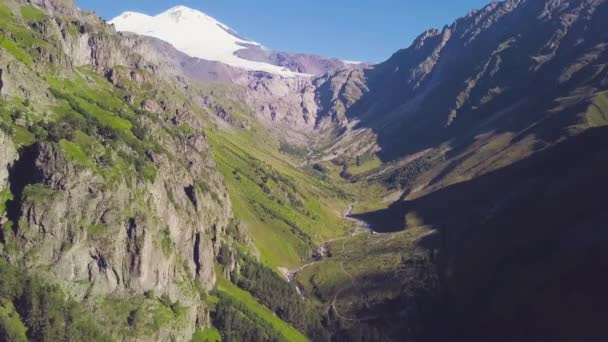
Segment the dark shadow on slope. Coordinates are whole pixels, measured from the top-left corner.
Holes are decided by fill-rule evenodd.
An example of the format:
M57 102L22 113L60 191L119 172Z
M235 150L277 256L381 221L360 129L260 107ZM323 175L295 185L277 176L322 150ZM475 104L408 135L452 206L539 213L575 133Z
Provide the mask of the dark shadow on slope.
M386 209L362 214L350 215L354 218L366 222L372 230L378 233L388 233L400 231L404 229L404 220L405 216L402 203L400 202L396 202Z
M545 11L545 1L528 1L509 11L488 27L480 27L505 5L491 6L488 12L461 19L450 28L451 34L447 44L442 48L435 67L422 79L412 76L421 72L421 68L441 45L447 31L441 31L414 43L412 47L399 51L387 61L365 72L370 91L347 111L347 117L361 119L359 127L372 129L377 135L382 161L389 161L449 142L456 152L464 150L472 144L477 136L485 133L498 134L506 132L534 134L542 140L553 141L567 134L567 127L579 123L580 103L589 103L588 94L575 93L587 87L602 88L601 81L607 74L607 70L601 70L596 63L584 63L586 56L608 40L608 34L603 25L608 19L608 3L601 3L593 13L592 19L576 21L562 41L554 57L537 69L538 63L533 57L543 58L548 43L563 26L558 15L549 20L538 20L539 15ZM555 101L559 97L577 96L579 104L558 105ZM560 83L558 79L570 68L580 68L569 80ZM453 122L447 126L451 112L459 101L463 101ZM599 62L606 61L608 55L605 50L596 58ZM466 96L467 84L474 84ZM575 8L574 2L565 7ZM541 121L542 127L535 126Z
M373 218L388 218L389 222L396 222L410 212L416 212L424 222L439 229L442 237L434 242L420 244L430 249L439 249L443 279L445 318L436 324L449 334L438 339L457 336L474 340L510 341L519 340L603 340L608 338L608 330L604 330L603 318L608 317L608 272L608 207L606 200L608 193L608 127L592 129L520 162L469 181L453 185L412 201L399 203L386 210L367 215Z
M22 215L22 198L24 189L27 185L36 183L41 180L40 172L36 166L35 161L39 152L39 144L35 144L31 146L25 147L20 151L19 158L9 170L9 184L13 199L7 202L7 215L8 219L15 223L14 227L16 230L16 225Z

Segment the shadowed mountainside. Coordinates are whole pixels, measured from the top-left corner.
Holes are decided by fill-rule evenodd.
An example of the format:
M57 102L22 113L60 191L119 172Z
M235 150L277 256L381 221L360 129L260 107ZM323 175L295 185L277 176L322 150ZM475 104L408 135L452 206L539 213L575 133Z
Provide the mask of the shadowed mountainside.
M603 290L608 283L603 273L608 267L605 250L608 245L607 216L605 201L608 185L603 179L608 171L608 128L595 128L515 164L472 180L456 184L414 200L400 202L383 211L359 216L364 219L405 223L407 215L415 213L423 223L439 230L440 238L432 235L420 242L422 247L439 250L445 321L437 324L445 325L450 333L479 340L512 341L526 339L565 341L579 339L591 339L603 336L602 320L608 313L608 299Z
M608 34L604 27L608 17L608 3L603 0L565 1L546 0L542 1L509 0L493 3L460 19L440 30L429 30L417 38L411 46L396 53L387 61L367 70L364 75L368 89L345 113L349 118L359 120L358 129L371 128L376 135L382 160L388 161L447 143L456 149L470 146L474 137L485 133L497 135L503 132L519 133L523 136L534 136L548 142L555 141L582 120L578 116L577 105L588 102L595 89L607 87L606 68Z

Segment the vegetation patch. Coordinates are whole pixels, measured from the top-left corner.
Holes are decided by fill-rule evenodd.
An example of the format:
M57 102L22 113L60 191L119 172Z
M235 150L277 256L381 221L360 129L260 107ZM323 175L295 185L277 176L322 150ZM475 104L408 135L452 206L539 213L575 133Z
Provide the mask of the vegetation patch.
M322 315L317 309L298 294L294 286L286 282L285 279L278 275L272 270L266 267L249 257L246 257L242 260L240 273L236 280L236 284L241 288L249 292L268 308L283 320L289 323L308 336L314 341L328 341L331 337L321 322Z
M27 328L15 308L13 302L7 302L0 305L0 340L5 341L24 342L28 342L26 334Z
M392 189L399 188L406 188L412 184L419 176L433 168L433 167L446 160L444 155L440 151L434 150L410 162L406 165L394 171L386 178L384 182L387 187Z
M91 315L83 310L81 305L66 299L62 291L57 287L46 284L43 279L29 274L23 270L7 263L4 259L0 259L0 340L17 341L112 341L97 321L93 319Z
M52 196L57 192L43 184L29 184L24 188L22 196L26 200L30 201L34 203L44 203Z
M355 177L369 172L378 168L382 166L382 162L377 156L373 155L365 155L356 157L354 161L349 165L348 169L348 173Z
M5 190L0 191L0 216L4 215L6 212L6 206L7 202L13 199L13 196L9 188L3 189Z
M218 133L212 131L208 133L215 157L224 176L236 216L248 229L256 245L261 252L263 261L274 267L298 265L314 248L314 244L345 233L348 227L339 214L347 204L349 197L342 189L315 175L296 168L281 156L278 151L270 148L264 149L255 143L256 136L244 131Z
M19 61L28 66L33 64L33 61L28 52L20 46L15 42L0 32L0 47L4 49L10 53L14 57Z
M90 158L89 155L85 154L83 150L75 143L62 139L59 143L64 153L68 159L78 164L91 169L96 169L95 161Z
M39 22L44 21L47 17L45 13L39 9L31 5L27 5L22 7L21 8L21 14L24 20L30 22Z
M608 125L608 92L601 92L595 96L585 115L586 122L588 127L600 127Z
M44 39L41 34L36 32L20 22L6 5L0 5L0 31L9 33L0 33L0 46L10 53L19 61L27 66L31 66L34 62L34 59L40 55L39 47L43 47L48 50L56 49L52 45ZM46 19L45 13L30 5L22 7L20 11L25 21L32 22L34 21L39 22Z
M387 300L401 296L413 295L418 291L431 293L438 285L434 266L428 253L417 245L418 237L429 232L429 228L420 226L402 232L387 234L363 234L332 242L328 247L329 258L306 267L297 274L297 281L308 296L330 303L335 299L337 309L343 317L354 317L367 306L382 303ZM365 294L365 300L361 299L361 294Z
M211 328L206 328L202 330L201 330L197 328L193 334L191 342L221 342L222 338L221 334L216 328L210 327Z
M308 341L308 339L297 330L277 317L274 313L256 301L256 299L249 293L240 289L219 275L216 292L219 301L216 305L213 315L214 326L218 328L221 332L223 339L229 341L258 341L271 340L297 342L298 341Z
M172 240L169 232L168 229L164 229L161 233L161 249L163 253L166 257L169 257L173 252L174 248L174 244Z
M101 300L100 308L102 315L101 319L104 323L109 325L114 332L119 336L132 338L137 337L149 336L163 328L168 327L175 329L179 329L184 327L186 318L186 308L178 302L172 302L166 294L157 299L152 292L149 296L131 295L125 298L117 297L107 297Z

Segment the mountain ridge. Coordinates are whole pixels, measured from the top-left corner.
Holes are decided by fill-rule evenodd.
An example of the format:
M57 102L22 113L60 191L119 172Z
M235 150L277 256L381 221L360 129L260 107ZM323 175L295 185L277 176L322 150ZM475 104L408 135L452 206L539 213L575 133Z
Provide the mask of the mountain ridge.
M231 66L253 71L260 71L285 77L307 77L313 74L321 74L333 69L346 67L347 63L337 59L303 54L276 53L252 40L244 38L231 28L200 11L181 5L171 8L157 15L153 16L135 12L124 12L108 22L115 25L118 30L150 36L166 41L189 56L211 61L221 62ZM189 32L202 32L195 39L188 35Z

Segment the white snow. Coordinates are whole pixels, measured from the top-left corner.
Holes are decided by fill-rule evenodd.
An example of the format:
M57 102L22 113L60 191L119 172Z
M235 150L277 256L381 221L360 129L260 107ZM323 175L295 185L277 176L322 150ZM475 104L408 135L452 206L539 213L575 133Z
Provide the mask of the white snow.
M251 61L236 56L235 52L245 48L243 44L262 46L259 43L239 37L234 30L201 12L184 6L177 6L155 16L150 16L145 14L133 12L126 12L111 20L110 23L115 25L117 30L129 32L154 37L168 42L178 50L190 56L206 60L220 62L247 70L260 71L291 77L302 75L291 71L286 68L266 63Z
M357 61L343 60L342 61L343 63L351 65L357 65L364 64L364 62Z

